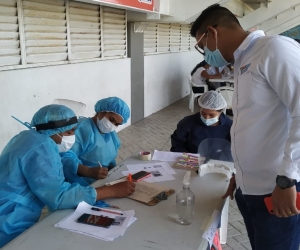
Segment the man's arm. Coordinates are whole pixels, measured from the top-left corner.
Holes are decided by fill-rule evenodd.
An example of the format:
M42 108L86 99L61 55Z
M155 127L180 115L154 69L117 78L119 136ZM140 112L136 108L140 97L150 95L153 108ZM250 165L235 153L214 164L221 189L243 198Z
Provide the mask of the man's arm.
M300 169L299 165L300 157L300 104L299 100L300 94L300 66L299 62L300 54L300 46L289 39L285 39L278 37L274 37L266 44L261 57L260 69L262 74L276 93L290 114L291 122L288 132L288 137L285 143L284 156L279 168L278 175L287 177L291 179L300 180ZM300 213L299 212L296 207L296 190L295 186L286 189L282 189L277 185L272 194L273 206L275 215L279 217L285 217ZM287 118L288 116L282 118Z

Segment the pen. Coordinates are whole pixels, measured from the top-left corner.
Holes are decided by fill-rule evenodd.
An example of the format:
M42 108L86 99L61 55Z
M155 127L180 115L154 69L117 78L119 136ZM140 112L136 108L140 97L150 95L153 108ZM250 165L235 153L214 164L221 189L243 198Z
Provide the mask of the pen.
M110 213L119 215L123 215L123 213L121 213L113 211L103 209L92 207L91 209L95 211L100 211Z
M123 182L127 180L127 177L124 177L115 181L110 182L105 184L106 186L110 186L118 183Z
M101 168L102 167L103 167L101 163L100 162L99 160L98 163Z
M128 177L128 179L131 183L132 181L132 176L129 172Z
M113 205L109 204L102 200L98 200L100 201L96 201L93 206L101 208L108 207L113 208L120 209L120 207Z

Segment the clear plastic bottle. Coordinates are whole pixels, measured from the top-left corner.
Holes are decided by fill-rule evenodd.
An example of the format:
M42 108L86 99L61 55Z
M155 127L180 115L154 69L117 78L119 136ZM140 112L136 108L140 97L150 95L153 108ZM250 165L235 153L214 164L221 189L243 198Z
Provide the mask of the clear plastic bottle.
M190 190L190 177L191 173L189 170L184 177L183 183L183 187L176 195L176 207L177 217L176 219L178 223L184 225L188 225L192 223L193 222L194 210L195 197L194 193Z

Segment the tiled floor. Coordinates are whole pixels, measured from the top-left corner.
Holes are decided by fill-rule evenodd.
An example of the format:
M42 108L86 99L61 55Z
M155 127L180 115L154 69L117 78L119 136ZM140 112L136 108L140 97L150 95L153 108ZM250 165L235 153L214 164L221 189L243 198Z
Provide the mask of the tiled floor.
M149 151L158 150L162 150L169 151L171 146L170 141L170 136L175 129L178 122L184 117L191 114L190 110L188 108L188 98L185 98L152 115L124 129L118 133L122 144L117 161L119 162L133 154L133 153L145 150ZM229 214L228 235L227 244L223 246L223 250L243 250L247 249L250 250L251 248L242 217L239 212L235 201L231 201L230 204ZM197 111L197 107L195 107L195 111Z

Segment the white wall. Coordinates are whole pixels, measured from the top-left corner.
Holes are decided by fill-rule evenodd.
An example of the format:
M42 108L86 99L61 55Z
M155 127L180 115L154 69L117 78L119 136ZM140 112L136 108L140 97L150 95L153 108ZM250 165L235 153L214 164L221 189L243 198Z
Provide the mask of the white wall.
M190 93L187 80L187 77L195 66L197 64L203 60L202 55L196 51L190 51L188 52L173 53L165 54L149 55L144 58L145 71L144 75L145 79L144 81L145 87L144 91L145 99L145 117L146 117L170 105Z
M26 128L10 117L13 115L21 120L30 122L33 115L41 107L52 103L54 99L59 98L75 100L85 103L87 106L83 114L90 117L95 113L93 108L96 101L102 98L110 96L117 96L123 99L130 107L131 101L131 94L130 59L121 59L117 60L111 60L83 63L42 67L4 71L0 72L0 110L1 114L0 129L0 153L12 136ZM130 121L121 127L130 125Z
M54 99L58 98L75 100L85 103L87 107L82 115L89 116L95 115L93 107L97 100L110 96L117 96L121 98L131 107L131 96L130 59L119 59L94 62L52 66L4 71L0 71L0 110L1 114L0 129L0 152L10 139L15 135L26 128L10 117L13 115L23 121L30 122L33 115L41 107L52 103ZM202 61L202 56L196 51L162 54L145 56L145 117L168 106L183 97L190 93L187 81L187 76L196 64ZM130 120L126 125L120 126L119 131L130 124Z

